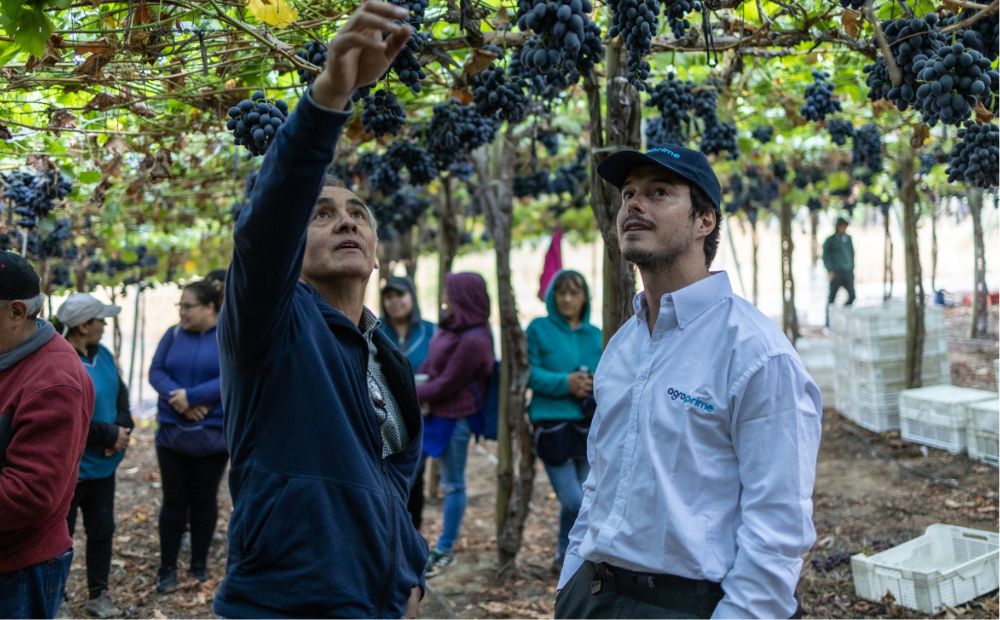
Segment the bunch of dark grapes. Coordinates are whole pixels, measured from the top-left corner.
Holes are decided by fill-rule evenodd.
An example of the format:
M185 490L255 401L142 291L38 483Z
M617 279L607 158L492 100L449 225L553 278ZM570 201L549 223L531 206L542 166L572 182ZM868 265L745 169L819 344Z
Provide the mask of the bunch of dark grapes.
M657 117L646 120L644 131L647 149L659 145L663 145L676 142L679 137L671 134L662 118L658 116ZM670 129L676 130L676 126Z
M695 0L663 0L664 13L667 18L669 26L675 38L683 38L691 27L691 25L686 16L694 11L700 11L702 8L701 3Z
M988 108L994 87L1000 83L1000 74L991 70L991 61L975 49L967 48L961 41L941 46L931 58L917 60L912 67L918 73L918 79L921 83L916 92L916 105L920 110L924 122L934 126L938 120L951 125L958 125L969 118L977 101L983 101ZM972 34L967 30L966 35Z
M645 59L652 49L652 38L656 34L658 25L659 0L609 0L612 16L612 26L608 33L609 39L620 35L628 52L627 71L626 75L631 83L639 90L646 90L645 80L649 78L650 66Z
M855 131L853 139L852 164L855 168L863 168L871 174L861 176L868 176L882 171L883 167L881 132L875 124L868 123Z
M807 87L805 93L806 101L801 110L802 115L808 120L817 121L824 120L827 115L841 111L840 101L833 97L834 85L828 81L830 73L813 69L812 73L814 80L813 84Z
M774 160L771 165L771 171L774 178L779 181L784 181L787 179L789 171L787 164L783 161L779 160Z
M429 3L428 0L389 0L391 3L406 9L409 11L408 23L415 27L419 28L423 24L425 13Z
M860 11L864 6L865 0L840 0L841 8L849 8L856 11Z
M551 84L547 81L546 76L526 67L521 61L521 55L514 53L508 63L507 72L512 80L516 80L531 97L544 101L549 102L559 96L561 90L565 86Z
M390 145L386 152L385 157L396 170L400 171L405 168L409 174L409 182L413 185L426 185L435 179L438 175L438 168L432 155L424 148L413 142L402 140L398 140Z
M691 90L694 99L693 106L694 112L697 117L707 122L714 121L717 117L718 109L718 94L717 85L711 79Z
M666 79L657 84L652 90L646 105L657 108L663 121L663 127L667 132L670 138L669 142L680 144L684 144L687 140L688 129L690 125L690 111L694 106L695 99L692 93L694 82L676 79L675 73L671 72Z
M361 120L365 130L379 136L386 134L396 135L405 124L407 116L394 94L386 87L364 98L364 107L361 114Z
M994 16L986 16L980 18L965 29L954 32L955 39L963 42L967 47L975 49L992 61L996 61L1000 52L1000 23ZM946 27L963 21L973 16L976 12L969 8L957 15L950 15L941 20L942 26Z
M311 41L306 44L305 50L297 50L295 55L303 60L312 64L322 69L325 65L327 58L327 45L317 41ZM301 83L308 84L312 82L316 76L313 72L303 69L298 69L297 72Z
M380 226L380 238L391 239L411 231L425 212L430 208L430 201L423 196L413 186L403 186L381 200L372 201L371 205Z
M496 117L514 123L520 122L527 115L529 102L521 81L516 79L508 80L502 67L492 65L472 78L471 84L473 91L473 104L480 115L487 117Z
M846 144L848 138L854 137L854 127L850 120L832 119L827 122L827 129L833 142L838 145L842 145Z
M473 165L467 156L463 156L449 163L447 170L452 177L468 181L476 173Z
M577 153L575 161L557 168L549 182L548 191L553 194L561 194L582 195L587 186L587 170L586 161L587 153L586 149L580 149Z
M515 175L513 179L513 191L515 196L519 198L532 197L537 197L549 190L549 173L543 170L538 172L522 175Z
M875 63L864 67L864 72L868 74L866 82L869 88L868 98L873 101L886 99L893 103L900 111L904 111L916 103L918 85L914 64L920 60L932 57L940 46L945 43L944 37L938 30L939 19L936 13L929 13L922 19L902 19L882 21L881 25L903 78L900 85L893 86L884 59L880 56Z
M762 125L754 128L751 133L752 137L762 144L766 144L773 140L774 134L774 128L771 126Z
M373 191L388 195L401 185L401 181L398 168L390 158L373 152L366 152L359 157L356 167L359 173L367 179L369 186Z
M56 207L56 202L66 197L72 189L72 181L54 167L43 173L27 170L16 170L0 176L0 185L3 197L12 203L14 214L20 218L15 224L27 228L33 228L39 219L44 219Z
M734 124L716 119L713 123L706 122L699 149L707 155L728 152L729 159L736 159L739 154L737 139L738 130Z
M521 66L518 70L529 76L529 81L534 81L530 76L541 76L545 85L561 91L576 83L582 76L590 75L594 66L603 56L603 47L600 30L588 16L593 9L590 0L519 0L517 14L519 30L536 33L523 46L520 56Z
M66 217L55 220L54 225L50 231L42 238L39 250L39 258L57 258L62 257L65 251L63 246L72 236L72 229L70 217Z
M1000 142L1000 131L996 125L968 122L958 132L958 138L952 147L947 172L949 182L961 181L985 189L996 187L1000 171L1000 152L997 147Z
M821 210L824 204L816 197L810 197L807 201L807 207L809 211L813 212Z
M71 276L69 268L64 264L58 264L53 267L51 278L50 280L51 284L58 288L65 288L71 286Z
M425 133L427 145L439 168L447 168L456 158L492 141L498 128L498 123L493 119L480 115L472 105L462 105L454 100L448 103L443 103L435 105L430 123Z
M406 45L397 56L392 65L391 69L403 84L409 88L413 93L419 93L421 89L420 81L427 76L420 63L419 58L424 46L429 39L427 35L414 31Z
M284 123L288 114L288 107L284 101L276 100L272 103L267 100L263 91L256 91L249 100L244 99L236 106L230 108L227 128L234 133L234 144L244 146L254 155L263 155L271 143L280 126Z
M537 137L537 139L544 147L549 155L555 155L559 152L560 134L556 132L540 132Z
M825 174L823 170L814 166L800 166L795 169L795 176L793 179L793 183L797 188L804 189L810 185L819 182L825 178Z

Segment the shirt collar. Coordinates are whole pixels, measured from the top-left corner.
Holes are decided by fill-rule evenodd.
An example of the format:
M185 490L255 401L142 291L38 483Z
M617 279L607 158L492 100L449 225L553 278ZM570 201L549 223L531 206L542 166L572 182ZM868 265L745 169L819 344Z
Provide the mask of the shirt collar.
M370 310L366 307L363 307L363 309L359 325L359 329L364 337L368 340L371 336L373 331L381 325L381 320Z
M709 276L672 293L665 294L660 301L660 314L666 306L672 305L679 327L683 329L710 308L723 299L734 294L726 271L711 272ZM638 320L644 321L646 314L646 300L644 292L638 292L633 299L633 307L634 313Z

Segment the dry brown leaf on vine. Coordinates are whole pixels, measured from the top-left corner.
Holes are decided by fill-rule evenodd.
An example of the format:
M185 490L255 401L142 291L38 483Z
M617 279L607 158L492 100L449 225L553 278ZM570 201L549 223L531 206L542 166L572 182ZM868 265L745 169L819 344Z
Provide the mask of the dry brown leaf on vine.
M345 135L350 139L352 143L356 145L368 140L372 137L371 133L365 131L364 127L359 115L355 114L345 129Z
M845 10L841 14L841 22L844 28L845 33L852 38L856 38L860 32L861 27L860 18L860 14L853 11Z
M786 114L787 119L796 127L806 124L806 120L800 114L797 101L791 99L786 97L781 99L781 104Z
M91 53L92 54L106 54L110 55L114 53L115 47L106 39L98 39L100 40L78 42L73 44L74 53L80 55Z
M155 156L147 155L139 168L146 173L151 180L156 181L174 177L173 176L170 169L172 165L172 154L167 148L161 148Z
M921 123L914 126L912 135L910 139L910 145L914 148L919 148L926 144L930 136L930 127L925 124Z
M60 129L75 128L77 123L75 115L71 111L64 109L59 109L51 113L49 121L48 127L53 130L56 135L60 135Z
M98 79L102 75L104 66L112 59L113 54L109 52L107 53L93 53L78 67L74 70L73 74L87 75Z
M471 91L464 89L453 89L450 96L458 101L463 104L468 104L472 103L473 99L473 95Z
M982 100L978 100L974 109L975 115L975 119L977 123L990 123L994 118L994 114L984 106Z
M25 65L25 69L30 72L46 67L55 65L62 60L62 55L58 50L64 38L57 34L53 34L46 42L45 49L41 57L30 56Z
M895 109L895 106L889 101L885 99L880 99L872 102L871 106L874 114L879 115L885 112Z
M125 100L122 97L109 94L105 92L101 92L94 96L84 107L85 110L90 111L96 110L99 111L104 111L120 104Z
M467 58L462 70L462 78L467 84L472 77L480 73L489 67L497 57L495 54L478 49L473 49Z
M156 111L147 104L143 102L137 102L130 105L129 108L132 112L139 116L146 118L156 118Z

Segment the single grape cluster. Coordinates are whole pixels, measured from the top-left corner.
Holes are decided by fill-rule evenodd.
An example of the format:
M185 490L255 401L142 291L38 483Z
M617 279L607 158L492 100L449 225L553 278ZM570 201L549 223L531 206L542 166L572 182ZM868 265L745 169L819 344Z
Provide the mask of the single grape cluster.
M699 149L707 155L727 152L730 159L736 159L739 154L737 140L738 130L734 124L716 119L715 122L710 123L706 122Z
M303 60L312 64L322 69L325 65L327 58L327 46L319 41L309 41L304 50L297 50L295 55ZM316 76L313 72L305 69L298 69L297 72L301 83L308 84L312 82Z
M810 197L807 201L807 207L810 212L815 212L821 210L823 206L822 202L819 198L815 197Z
M3 197L12 203L13 211L18 218L16 225L26 228L34 228L39 220L46 218L55 207L57 202L65 198L72 190L72 182L70 178L53 167L44 172L37 172L33 170L16 170L0 176L0 185Z
M676 134L676 126L668 128L666 123L662 117L659 116L646 120L644 131L647 149L657 145L672 144L683 144L682 137Z
M880 56L875 63L864 67L864 72L868 74L865 82L869 88L868 97L871 101L886 99L893 103L900 111L904 111L915 104L919 85L917 81L917 71L914 65L920 60L934 56L938 48L945 44L945 39L939 30L939 19L937 14L931 12L922 19L913 18L909 19L885 20L880 23L902 76L902 81L898 86L892 84L884 58Z
M386 152L385 159L389 161L395 170L400 171L404 169L409 173L409 183L413 185L426 185L435 179L438 175L439 170L433 156L423 147L413 142L405 140L397 140L390 145Z
M997 146L1000 141L1000 131L996 124L967 122L958 132L958 138L953 145L950 154L947 172L949 182L961 181L983 189L995 188L1000 174L1000 151Z
M687 33L691 27L690 21L686 18L691 12L702 10L701 3L695 0L663 0L663 8L671 31L675 38L683 38Z
M827 115L841 111L841 106L839 100L833 97L834 86L828 79L830 74L824 71L812 70L814 82L806 88L805 94L806 100L801 109L801 113L807 120L818 121L824 120Z
M544 147L549 155L555 155L559 152L560 138L560 134L556 132L540 132L537 137L537 139Z
M1000 22L993 16L982 16L965 29L954 32L955 40L960 40L968 47L976 50L991 61L997 60L1000 53ZM942 28L962 22L978 14L974 9L968 9L956 15L949 15L941 20Z
M244 146L254 155L263 155L272 142L278 130L284 122L288 114L288 107L284 101L276 100L273 103L266 99L265 92L257 91L248 99L244 99L235 106L229 109L227 127L234 135L234 144Z
M424 23L425 13L429 4L428 0L388 0L393 4L409 10L408 23L418 28Z
M587 168L586 164L587 150L579 149L573 162L558 167L549 181L548 191L553 194L568 194L576 196L582 196L587 185Z
M836 119L832 119L827 122L827 129L832 141L838 145L844 145L849 138L853 137L854 133L854 127L850 120Z
M608 34L609 38L621 36L628 54L627 69L626 75L631 83L639 90L646 90L645 80L649 78L650 66L645 59L652 49L652 38L656 34L658 26L659 0L608 0L612 11L612 26Z
M431 206L430 201L420 193L416 187L410 186L402 186L381 200L372 201L371 206L380 224L380 237L389 240L409 233Z
M817 183L825 178L825 174L823 170L815 166L807 165L795 167L795 175L793 179L793 184L800 189L806 189L809 185Z
M392 65L391 69L403 84L409 88L413 93L419 93L421 89L421 82L427 75L419 61L419 57L425 45L430 40L427 35L414 31L404 47L397 56Z
M671 72L653 88L645 105L657 108L663 121L662 127L667 133L669 138L668 142L682 144L686 142L690 124L690 110L694 107L693 82L677 79L675 74Z
M754 128L751 133L753 138L762 144L770 143L774 137L774 127L766 125L762 125Z
M387 195L396 190L402 183L398 169L393 161L389 157L373 152L367 152L359 156L356 166L357 172L367 179L368 186L372 191Z
M513 190L515 197L521 198L532 197L537 197L547 192L549 187L549 173L543 169L537 172L513 176Z
M939 120L946 124L959 125L969 118L977 102L982 100L988 107L992 94L992 90L1000 81L1000 74L991 70L991 62L977 50L971 48L967 49L964 43L958 41L950 45L942 45L932 57L916 61L913 67L918 73L919 86L916 93L916 101L924 122L932 126ZM966 35L972 34L967 30Z
M485 117L494 117L514 123L520 122L527 115L529 102L521 81L516 79L507 80L504 69L496 65L492 65L473 77L471 83L473 91L473 103L478 113Z
M425 133L428 148L439 168L446 168L457 158L474 150L479 147L492 141L498 128L497 121L479 114L472 104L464 105L454 101L435 105L430 123Z
M386 134L396 135L406 122L406 114L393 93L386 87L364 98L364 105L361 115L361 120L365 130L379 136Z
M860 11L864 6L865 0L840 0L841 8L849 8L856 11Z
M874 123L868 123L855 131L853 139L852 164L856 170L860 168L859 175L862 179L870 179L871 175L883 171L883 164L881 132Z
M594 8L589 0L519 0L517 15L519 27L522 31L535 33L525 42L520 55L520 66L516 72L525 75L528 82L535 82L534 76L543 78L541 84L534 84L544 90L553 89L557 92L561 92L584 76L591 75L594 65L604 56L600 30L588 16Z

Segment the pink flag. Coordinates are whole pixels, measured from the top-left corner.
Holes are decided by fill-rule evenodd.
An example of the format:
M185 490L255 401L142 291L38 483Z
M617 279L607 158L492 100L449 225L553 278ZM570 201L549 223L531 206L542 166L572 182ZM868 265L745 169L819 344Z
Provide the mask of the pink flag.
M557 226L552 236L550 244L545 256L543 270L540 280L540 286L538 297L544 301L546 292L549 284L558 271L562 270L561 245L562 234L561 227Z

